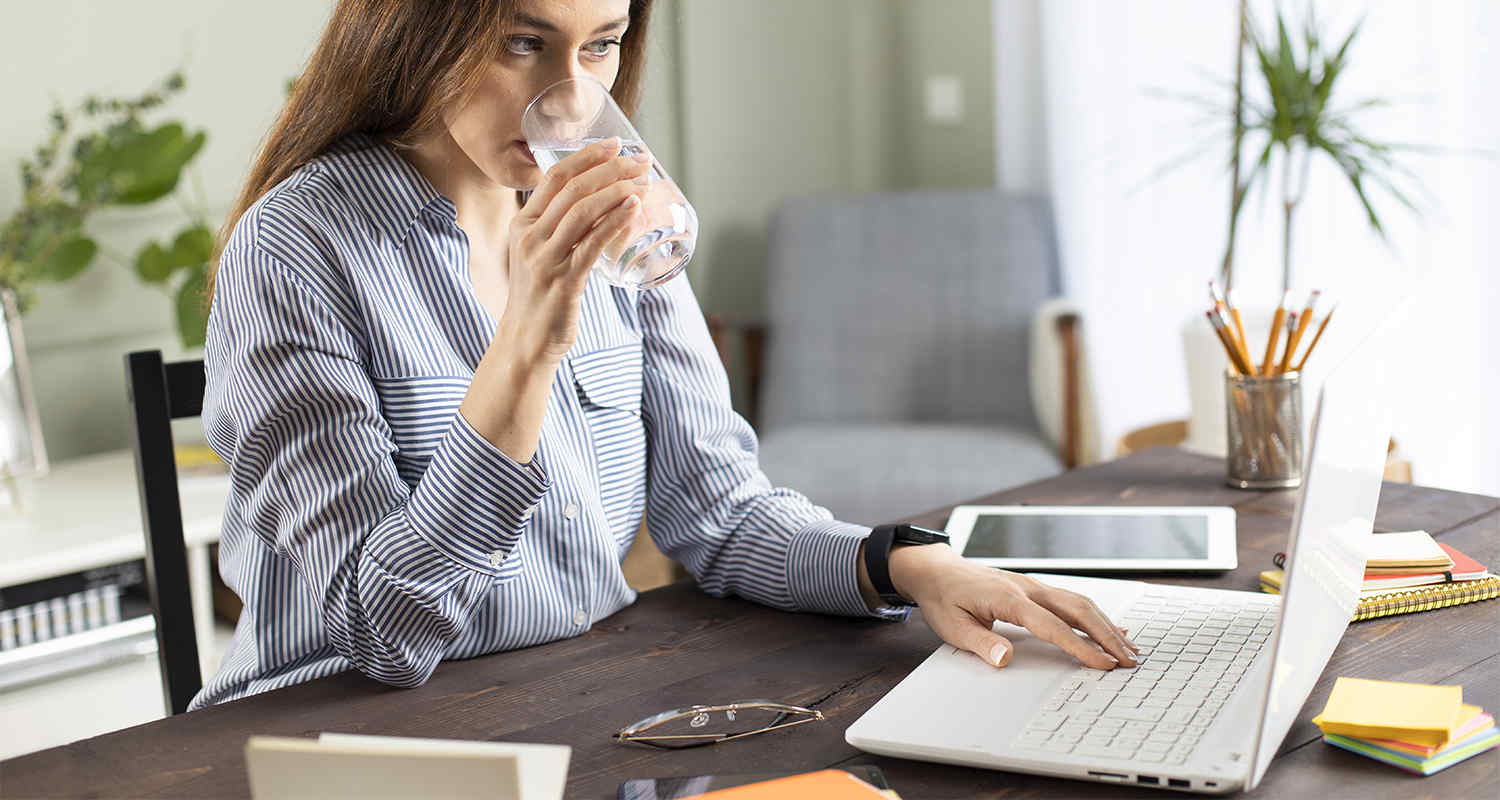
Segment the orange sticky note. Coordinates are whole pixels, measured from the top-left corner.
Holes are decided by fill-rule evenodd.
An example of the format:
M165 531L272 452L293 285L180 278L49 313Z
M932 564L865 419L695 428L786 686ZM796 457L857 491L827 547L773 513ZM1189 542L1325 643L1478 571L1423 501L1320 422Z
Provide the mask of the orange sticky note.
M843 770L825 770L714 791L696 796L690 800L884 800L889 796Z

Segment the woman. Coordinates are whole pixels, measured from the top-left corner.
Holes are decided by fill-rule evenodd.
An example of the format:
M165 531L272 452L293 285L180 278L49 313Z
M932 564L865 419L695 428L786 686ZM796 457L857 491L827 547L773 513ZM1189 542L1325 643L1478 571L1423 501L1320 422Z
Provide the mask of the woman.
M260 153L232 215L212 288L204 418L210 441L230 465L233 483L221 541L221 571L245 607L222 668L193 702L199 707L351 668L391 685L418 686L443 659L469 657L576 635L635 600L619 566L644 513L653 537L713 595L735 594L780 608L900 619L905 609L883 606L860 560L868 528L840 522L795 491L774 488L757 466L755 433L730 407L727 382L686 275L648 292L625 291L590 277L598 253L616 252L641 231L637 183L649 164L618 155L618 142L596 144L563 160L543 178L521 138L519 121L527 100L558 79L589 74L603 82L629 114L640 88L650 0L342 0ZM989 625L998 618L1023 624L1095 668L1132 663L1132 647L1089 600L1018 576L969 566L943 544L894 548L888 563L893 583L944 639L1001 667L1011 648Z

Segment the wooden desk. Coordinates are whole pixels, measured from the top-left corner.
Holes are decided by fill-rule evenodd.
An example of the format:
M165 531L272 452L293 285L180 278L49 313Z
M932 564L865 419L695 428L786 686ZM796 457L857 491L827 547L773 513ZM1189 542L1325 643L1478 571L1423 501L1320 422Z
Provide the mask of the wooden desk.
M902 624L779 613L736 599L715 600L682 583L653 591L579 638L440 666L424 687L391 690L353 671L0 763L0 793L7 797L71 795L248 796L242 749L251 733L309 736L321 731L562 743L574 747L567 797L613 798L621 780L641 776L812 769L865 761L879 764L906 798L1073 797L1164 796L1144 790L869 756L844 743L843 730L938 646L937 637L917 620ZM1492 751L1425 780L1323 744L1310 721L1337 674L1464 685L1466 701L1500 712L1500 601L1353 624L1255 796L1273 798L1325 797L1496 796L1500 783L1500 753ZM1140 505L1231 504L1239 511L1240 569L1224 576L1176 581L1254 591L1260 571L1285 541L1295 494L1242 492L1223 486L1221 462L1172 449L1157 449L983 498L982 502ZM651 713L693 703L724 702L759 696L821 707L830 720L742 741L675 753L615 744L609 738L616 729ZM1500 499L1389 483L1382 492L1377 527L1382 530L1424 528L1492 566L1500 562ZM908 520L937 527L947 519L944 509Z

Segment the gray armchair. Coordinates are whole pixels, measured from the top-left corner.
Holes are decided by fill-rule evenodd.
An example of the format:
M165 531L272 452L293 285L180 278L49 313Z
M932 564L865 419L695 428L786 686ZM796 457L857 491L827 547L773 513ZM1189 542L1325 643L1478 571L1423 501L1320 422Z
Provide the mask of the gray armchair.
M867 524L887 522L1057 473L1081 460L1080 389L1076 316L1052 301L1061 288L1050 213L1044 200L989 191L929 191L797 198L780 207L771 221L766 276L767 325L744 325L710 314L710 329L727 364L731 329L743 333L752 398L750 415L760 438L760 464L773 484L799 490L843 520ZM1034 369L1038 336L1055 337L1055 368ZM1032 387L1033 375L1061 376L1055 387Z

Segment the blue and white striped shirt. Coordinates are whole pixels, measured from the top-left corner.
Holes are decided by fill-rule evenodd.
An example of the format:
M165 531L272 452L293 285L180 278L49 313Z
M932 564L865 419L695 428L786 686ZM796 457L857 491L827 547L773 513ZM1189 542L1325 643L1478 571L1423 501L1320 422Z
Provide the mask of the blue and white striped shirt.
M453 205L388 145L370 136L352 134L266 193L237 223L220 262L208 333L204 424L211 444L231 467L232 489L224 517L220 554L222 576L245 605L224 663L192 703L196 708L350 669L399 687L422 684L439 663L574 636L634 601L620 566L644 514L655 541L714 595L733 593L780 609L900 617L899 609L868 610L857 587L856 553L869 528L841 522L794 490L773 487L758 465L756 434L730 406L727 380L686 273L657 289L637 293L591 278L583 297L577 342L556 371L535 458L522 466L479 435L456 411L497 323L473 295L466 240Z

